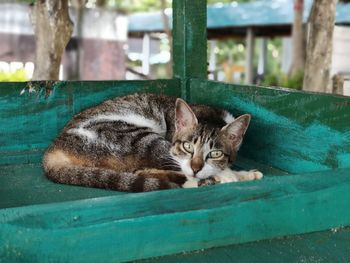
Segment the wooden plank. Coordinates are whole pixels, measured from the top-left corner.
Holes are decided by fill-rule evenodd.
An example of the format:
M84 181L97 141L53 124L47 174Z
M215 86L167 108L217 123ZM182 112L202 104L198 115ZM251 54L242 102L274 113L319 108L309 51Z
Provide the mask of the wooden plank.
M194 189L185 189L97 198L71 202L4 209L0 210L0 244L0 257L5 261L49 261L53 259L57 262L118 262L145 258L252 241L282 236L323 230L339 226L346 226L350 224L350 211L348 207L350 199L350 181L347 169L291 176L265 178L261 181L219 185Z
M250 86L238 86L210 81L192 79L191 84L191 102L202 103L224 108L238 115L244 113L250 113L253 118L240 153L243 157L292 173L300 173L350 167L350 98L341 96L301 92L293 90L266 88Z
M28 164L0 166L0 209L2 208L17 207L29 205L60 202L91 198L105 196L109 196L123 194L127 194L121 192L99 189L57 184L50 181L45 177L40 163L36 164ZM271 167L256 163L256 162L242 158L238 158L238 161L236 162L235 169L242 170L258 169L266 175L286 175L283 171L277 170Z
M19 83L0 83L0 121L2 129L0 131L0 164L13 164L38 162L42 155L42 152L72 116L83 109L96 105L107 99L136 92L146 92L166 94L176 96L180 96L180 82L177 80L155 80L153 81L104 81L96 82L92 81L78 82L41 82Z
M41 164L25 164L27 165L0 166L0 208L19 207L37 204L48 203L54 203L68 201L85 199L106 196L111 196L115 195L126 194L121 192L92 188L81 187L68 185L56 184L49 180L44 176Z
M201 251L197 251L194 253L185 253L169 256L145 260L140 262L145 263L151 262L154 263L183 263L202 262L200 263L212 262L229 263L233 262L262 263L266 262L271 263L289 262L293 263L300 262L310 263L319 262L347 262L350 255L350 228L340 229L336 228L330 231L325 231L308 234L248 243L223 247Z
M173 2L173 73L174 77L182 79L182 97L187 99L187 86L186 79L190 78L190 77L207 79L207 39L206 20L207 16L206 11L206 0L198 0L194 1L190 0L178 0Z

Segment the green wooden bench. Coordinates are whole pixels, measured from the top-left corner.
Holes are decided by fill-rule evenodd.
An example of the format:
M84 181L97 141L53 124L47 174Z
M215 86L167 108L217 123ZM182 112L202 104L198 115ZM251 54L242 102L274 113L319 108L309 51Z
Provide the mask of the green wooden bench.
M174 78L165 80L143 81L111 81L0 83L0 262L113 262L128 261L199 250L200 253L181 255L151 261L194 262L195 260L229 262L233 259L249 262L258 262L259 258L272 263L283 252L285 256L283 260L297 262L300 258L296 253L307 251L307 260L334 258L327 251L338 244L337 249L332 250L341 260L350 250L348 226L350 222L350 99L346 97L309 93L280 89L225 84L206 80L207 71L206 46L206 0L176 0L173 5L174 15L173 28ZM97 189L55 184L45 178L40 164L43 151L71 117L83 109L99 103L108 98L129 94L136 92L149 92L180 96L191 102L203 103L224 108L235 114L250 112L253 118L236 165L238 169L258 168L266 174L262 181L235 183L192 189L184 189L135 194L129 194ZM272 240L243 244L249 241ZM325 231L315 234L305 234L316 231ZM285 236L291 236L286 239L276 239Z

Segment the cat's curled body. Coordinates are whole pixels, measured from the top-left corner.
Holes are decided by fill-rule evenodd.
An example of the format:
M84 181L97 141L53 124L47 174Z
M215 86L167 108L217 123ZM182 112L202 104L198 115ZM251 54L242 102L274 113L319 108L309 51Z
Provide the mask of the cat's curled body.
M254 171L241 173L233 172L229 168L235 158L250 120L250 115L243 115L235 120L228 112L202 105L194 105L188 106L183 100L170 97L152 94L135 94L108 100L97 106L86 110L74 116L44 154L43 164L46 176L54 182L132 192L139 192L184 187L196 187L200 179L213 178L219 182L260 179L262 174Z

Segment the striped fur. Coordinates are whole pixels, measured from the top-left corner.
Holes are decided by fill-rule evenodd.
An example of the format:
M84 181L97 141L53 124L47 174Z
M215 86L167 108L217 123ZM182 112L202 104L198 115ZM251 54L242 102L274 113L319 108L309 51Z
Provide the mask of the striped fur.
M228 167L234 159L236 152L229 135L222 127L229 125L224 120L234 121L232 116L228 112L202 105L191 105L191 108L175 98L151 94L135 94L108 100L97 106L86 110L74 116L47 150L44 155L43 164L46 176L54 182L131 192L141 192L175 188L181 187L189 177L196 177L195 169L199 179L205 179ZM186 123L180 113L176 114L180 107L189 116L196 120L196 125L179 130L175 123ZM225 152L225 156L219 160L208 159L207 155L214 149L219 149ZM184 141L193 143L195 151L191 156L183 150ZM241 138L247 127L243 127Z

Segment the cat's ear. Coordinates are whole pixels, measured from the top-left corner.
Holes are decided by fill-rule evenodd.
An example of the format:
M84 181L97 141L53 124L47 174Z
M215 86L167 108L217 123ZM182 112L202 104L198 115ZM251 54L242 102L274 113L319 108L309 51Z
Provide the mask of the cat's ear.
M175 123L176 131L179 131L185 128L188 128L193 127L198 124L198 121L195 115L191 109L188 105L184 100L178 98L176 101L175 112Z
M249 114L245 114L237 118L232 122L228 124L221 129L220 133L224 136L225 140L228 140L236 151L238 151L243 139L243 137L249 125L251 117Z

